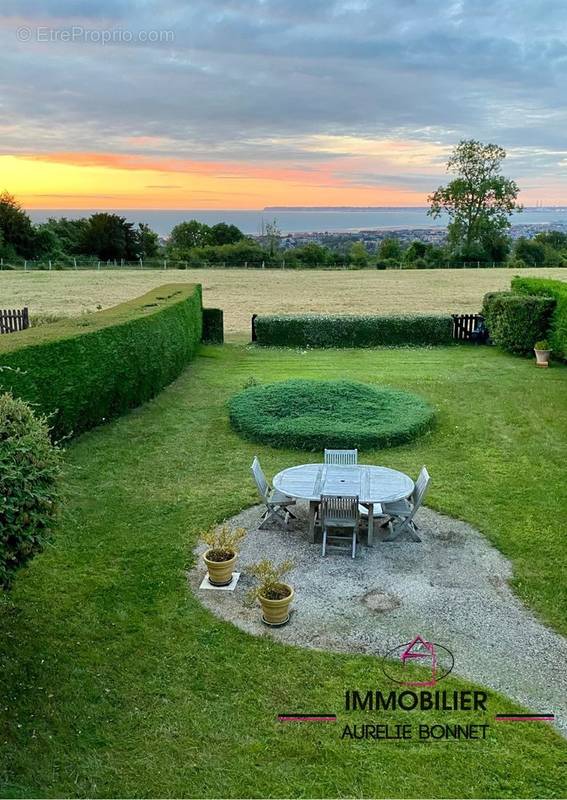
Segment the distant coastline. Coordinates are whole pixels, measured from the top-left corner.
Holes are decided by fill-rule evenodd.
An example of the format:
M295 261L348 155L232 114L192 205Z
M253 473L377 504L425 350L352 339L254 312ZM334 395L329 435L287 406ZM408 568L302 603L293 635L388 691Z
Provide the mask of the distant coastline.
M168 237L173 227L181 222L193 219L211 225L223 222L235 225L247 235L259 236L266 224L275 218L278 228L284 236L306 234L336 235L384 231L403 232L421 231L434 237L442 232L448 221L447 217L436 219L427 216L427 207L294 207L268 206L262 210L196 209L104 209L125 217L133 223L145 222L162 237ZM567 207L526 208L523 213L514 215L511 222L515 226L530 226L539 229L549 225L563 230L567 228ZM66 217L73 219L88 216L97 209L29 209L29 215L35 223L45 222L49 217Z
M427 212L429 206L266 206L262 211L267 212L369 212ZM539 213L548 211L561 212L567 213L567 205L550 205L546 206L525 206L525 211Z
M420 212L427 211L427 206L330 206L268 206L263 209L264 212L394 212L415 211Z

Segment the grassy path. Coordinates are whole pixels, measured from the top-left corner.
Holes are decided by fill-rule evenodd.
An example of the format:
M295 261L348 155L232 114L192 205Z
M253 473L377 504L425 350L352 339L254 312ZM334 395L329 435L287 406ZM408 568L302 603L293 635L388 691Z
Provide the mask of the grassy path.
M264 351L233 346L204 349L194 365L157 399L123 419L81 437L68 450L68 505L53 547L22 572L12 594L13 607L0 613L1 722L0 727L0 796L364 796L563 797L566 793L567 744L545 725L491 725L487 741L413 742L341 741L337 726L280 726L274 719L280 711L337 711L341 722L376 722L376 716L341 712L345 688L373 689L382 684L381 674L373 658L309 652L250 637L210 615L188 591L184 574L198 530L256 501L247 468L257 450L268 474L298 461L298 453L253 446L240 440L228 427L225 402L251 375L262 382L292 376L360 378L416 390L439 406L439 424L431 434L408 446L369 454L367 459L413 472L426 462L434 479L428 502L437 509L465 519L486 533L515 564L515 590L547 621L566 633L565 533L561 526L567 507L564 477L567 369L535 370L531 363L484 348L319 352ZM472 715L449 713L433 721L467 723ZM508 701L490 696L490 712L514 708ZM408 722L401 713L384 715L384 722ZM444 689L467 686L457 679L444 682Z

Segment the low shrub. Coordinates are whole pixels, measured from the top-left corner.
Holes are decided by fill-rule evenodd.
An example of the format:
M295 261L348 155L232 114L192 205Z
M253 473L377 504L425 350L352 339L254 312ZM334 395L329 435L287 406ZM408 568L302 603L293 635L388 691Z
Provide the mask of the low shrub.
M224 340L223 310L216 308L203 308L203 327L202 340L204 343L217 344L223 344Z
M194 354L202 336L201 288L197 285L175 284L157 288L138 298L106 310L60 321L0 337L0 389L25 399L50 419L53 436L59 437L84 431L149 399L177 377Z
M42 548L48 540L56 514L61 462L61 451L51 443L47 423L44 418L36 416L24 401L5 393L0 396L0 587L9 587L14 571Z
M512 282L512 290L522 295L555 297L556 305L551 317L549 330L544 338L548 339L555 354L567 359L567 282L549 279L522 277L515 277Z
M283 448L295 448L313 451L323 451L325 447L368 449L402 444L425 432L433 422L434 410L422 397L406 392L347 380L324 381L298 379L250 387L234 395L229 402L229 416L233 428L247 439Z
M399 269L401 265L399 260L392 258L383 258L379 257L375 263L375 268L380 270L391 269Z
M267 315L257 317L255 322L257 341L260 345L292 347L364 347L408 345L444 345L452 343L452 321L450 315L406 315L402 316L346 315L306 315L288 316Z
M532 352L535 342L546 337L556 302L552 297L535 297L516 294L512 292L495 292L485 295L482 312L485 318L486 325L493 343L512 353L525 355Z

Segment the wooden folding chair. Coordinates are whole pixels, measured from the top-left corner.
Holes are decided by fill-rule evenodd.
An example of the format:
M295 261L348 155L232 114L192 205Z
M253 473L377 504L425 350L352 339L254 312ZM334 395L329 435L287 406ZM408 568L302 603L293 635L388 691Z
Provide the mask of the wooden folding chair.
M323 495L321 499L320 512L323 535L322 550L322 555L325 556L328 550L341 550L350 549L353 559L356 555L356 547L359 524L359 503L358 496L347 496ZM350 531L350 538L344 535ZM346 542L347 547L340 545Z
M276 520L281 521L287 526L290 519L296 520L296 516L289 510L289 506L296 505L296 500L274 489L270 486L260 465L259 459L255 456L251 466L251 470L259 495L266 507L261 519L259 529L264 529L269 528L269 523Z
M421 541L414 518L423 501L430 483L430 476L425 466L423 466L417 479L413 493L408 500L402 500L392 503L386 503L382 504L383 513L388 515L392 518L389 524L390 531L383 541L394 541L406 530L409 534L411 539L417 542Z

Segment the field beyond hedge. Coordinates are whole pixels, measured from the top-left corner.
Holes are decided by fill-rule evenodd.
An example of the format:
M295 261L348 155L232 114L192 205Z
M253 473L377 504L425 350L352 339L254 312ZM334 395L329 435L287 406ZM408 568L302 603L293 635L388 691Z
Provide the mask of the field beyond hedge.
M31 315L43 313L76 314L99 307L105 308L130 299L164 283L179 282L202 283L204 306L224 308L225 330L229 340L243 340L249 336L251 314L256 313L364 313L369 314L479 312L485 292L508 289L515 271L509 269L356 271L204 269L200 270L138 270L23 272L0 272L0 308L29 306ZM567 280L567 269L523 269L522 274Z

